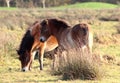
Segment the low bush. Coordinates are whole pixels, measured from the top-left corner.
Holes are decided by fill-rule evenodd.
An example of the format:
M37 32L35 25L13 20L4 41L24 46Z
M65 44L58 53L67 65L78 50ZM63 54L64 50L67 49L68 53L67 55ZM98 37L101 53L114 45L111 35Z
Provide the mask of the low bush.
M62 52L60 51L59 50L60 54L59 52L60 55L56 55L57 57L54 64L55 64L54 67L55 65L54 69L55 68L53 72L53 74L57 75L62 74L64 80L69 80L78 79L87 80L91 80L100 79L102 75L102 72L100 70L96 61L93 61L92 55L90 55L87 51L83 52L82 51L81 49L74 50L72 49L71 51L71 49L65 52L66 51L63 51Z

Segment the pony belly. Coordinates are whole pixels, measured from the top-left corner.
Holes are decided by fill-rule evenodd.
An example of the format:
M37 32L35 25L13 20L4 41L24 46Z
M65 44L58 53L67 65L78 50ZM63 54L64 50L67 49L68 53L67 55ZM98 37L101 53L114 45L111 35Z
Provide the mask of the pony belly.
M58 41L57 41L56 37L52 36L51 35L47 41L46 40L46 45L45 49L46 53L47 51L51 51L55 49L58 45Z
M53 44L51 45L47 44L45 48L45 52L51 51L55 49L57 46L58 48L58 44Z

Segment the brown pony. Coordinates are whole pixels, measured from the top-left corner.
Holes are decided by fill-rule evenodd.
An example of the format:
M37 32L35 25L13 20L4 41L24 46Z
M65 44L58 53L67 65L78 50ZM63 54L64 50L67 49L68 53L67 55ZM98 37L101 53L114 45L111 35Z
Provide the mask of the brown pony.
M58 43L55 37L54 36L50 36L47 41L43 43L39 41L40 34L41 28L40 23L39 21L35 21L37 22L33 23L33 25L29 27L29 28L26 32L22 39L19 49L18 51L17 49L17 52L19 56L19 58L21 62L22 71L26 71L31 69L31 65L34 59L34 57L37 50L39 52L39 56L40 70L44 69L43 68L43 58L44 52L46 52L50 51L54 49L58 46Z
M47 20L43 20L41 23L42 28L41 29L41 34L40 41L43 42L47 41L48 39L51 35L55 36L57 40L59 45L63 47L64 49L68 49L67 48L69 45L72 49L73 48L76 46L81 47L83 49L87 47L88 48L90 52L92 52L92 48L93 40L92 33L89 26L87 26L89 25L85 23L81 23L76 25L72 28L64 21L57 19L45 19Z

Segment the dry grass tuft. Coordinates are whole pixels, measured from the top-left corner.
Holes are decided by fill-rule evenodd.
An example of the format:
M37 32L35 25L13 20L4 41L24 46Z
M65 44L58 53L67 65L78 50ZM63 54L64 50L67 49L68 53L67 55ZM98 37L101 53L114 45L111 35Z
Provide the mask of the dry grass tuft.
M120 34L120 22L119 25L116 26L116 31L117 29L118 34Z
M64 80L69 80L78 79L87 80L91 80L100 79L102 75L102 73L99 68L97 62L93 61L92 55L90 55L87 51L87 49L84 53L81 49L81 48L76 49L78 50L74 49L70 49L66 51L62 51L62 53L60 48L59 51L58 55L56 55L57 57L54 64L55 68L53 72L55 75L58 74L62 74Z

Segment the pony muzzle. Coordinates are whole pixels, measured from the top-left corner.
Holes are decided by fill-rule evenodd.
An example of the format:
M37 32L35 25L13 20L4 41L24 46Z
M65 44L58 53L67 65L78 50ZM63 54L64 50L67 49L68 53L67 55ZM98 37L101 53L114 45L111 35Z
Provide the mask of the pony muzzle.
M23 73L24 72L28 71L28 67L23 67L25 68L22 68Z
M41 38L40 36L40 42L45 42L46 40L46 38L42 36Z

